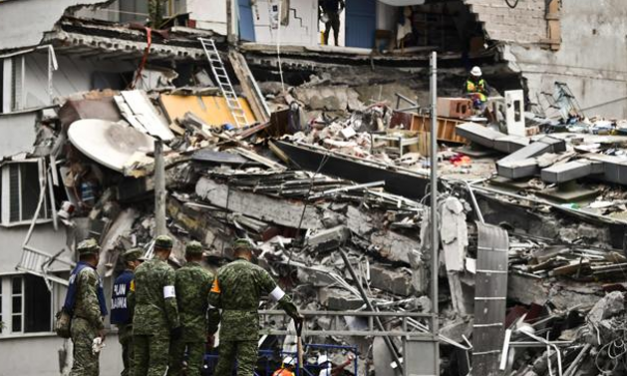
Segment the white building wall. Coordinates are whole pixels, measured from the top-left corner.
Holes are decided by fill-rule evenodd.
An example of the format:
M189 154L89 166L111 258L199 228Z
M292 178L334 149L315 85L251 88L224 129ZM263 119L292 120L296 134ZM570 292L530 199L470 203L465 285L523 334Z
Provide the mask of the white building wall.
M253 19L255 28L256 42L262 44L276 44L280 39L280 43L286 45L318 45L320 40L318 24L318 2L314 0L290 0L289 23L287 26L281 25L280 30L272 28L270 20L270 6L271 0L258 0L253 7Z
M11 227L0 227L0 240L2 244L0 248L0 275L11 274L16 273L16 267L21 259L22 251L22 246L28 231L28 225L22 225ZM66 247L67 238L66 227L60 224L59 230L55 231L51 222L47 224L40 224L36 226L29 244L35 248L49 253L53 255ZM73 257L66 252L62 256L67 259Z
M196 27L200 29L211 30L220 34L225 35L227 34L227 4L226 0L187 0L187 10L190 14L190 19L195 20L196 22Z
M44 32L50 31L54 25L63 15L67 8L78 4L87 5L91 4L104 3L105 1L99 0L16 0L12 1L0 2L0 23L2 31L2 36L0 39L0 50L25 47L37 45L41 41Z

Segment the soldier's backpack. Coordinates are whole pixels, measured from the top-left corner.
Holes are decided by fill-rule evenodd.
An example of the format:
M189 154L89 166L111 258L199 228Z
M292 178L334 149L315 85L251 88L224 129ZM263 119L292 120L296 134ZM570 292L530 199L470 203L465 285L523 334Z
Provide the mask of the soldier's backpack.
M62 338L71 338L71 333L70 329L71 325L71 317L65 310L61 309L56 315L55 327L55 331L58 336Z

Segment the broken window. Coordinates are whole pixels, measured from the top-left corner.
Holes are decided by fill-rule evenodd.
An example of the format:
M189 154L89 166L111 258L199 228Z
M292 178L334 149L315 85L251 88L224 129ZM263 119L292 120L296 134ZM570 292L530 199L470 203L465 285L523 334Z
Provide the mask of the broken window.
M52 296L43 279L35 276L25 274L16 276L10 277L11 298L10 302L11 322L10 328L12 333L23 333L50 332L52 329ZM0 282L0 289L2 285Z
M1 167L0 182L0 224L4 225L25 224L30 222L35 216L41 190L40 165L37 160L33 160L16 163L9 163ZM49 219L50 213L45 201L39 214L40 219Z

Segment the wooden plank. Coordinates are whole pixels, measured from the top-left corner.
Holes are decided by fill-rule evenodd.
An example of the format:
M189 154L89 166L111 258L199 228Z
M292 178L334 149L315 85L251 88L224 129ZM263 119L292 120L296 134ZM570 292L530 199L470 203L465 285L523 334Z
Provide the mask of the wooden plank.
M239 81L243 91L257 120L262 123L267 123L270 119L270 115L265 104L265 100L261 94L260 90L256 87L256 83L253 76L243 55L237 51L231 50L228 56L234 71Z

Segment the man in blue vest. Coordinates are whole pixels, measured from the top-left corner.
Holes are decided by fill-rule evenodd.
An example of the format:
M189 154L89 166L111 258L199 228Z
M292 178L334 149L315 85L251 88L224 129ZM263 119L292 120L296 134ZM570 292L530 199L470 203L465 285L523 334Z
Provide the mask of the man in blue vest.
M122 256L122 260L125 265L125 271L118 276L113 285L111 311L111 324L118 326L118 336L119 342L122 346L122 357L124 368L121 374L123 376L127 376L131 374L130 372L132 355L132 329L133 307L132 303L128 298L128 296L134 276L134 271L141 263L140 259L143 253L142 248L134 248L125 252Z
M105 338L104 318L107 314L106 304L101 280L96 270L99 258L100 247L94 239L87 239L80 243L77 248L79 255L79 261L70 276L68 290L63 308L71 317L71 338L74 344L73 355L74 361L70 376L99 376L99 358L100 346Z

